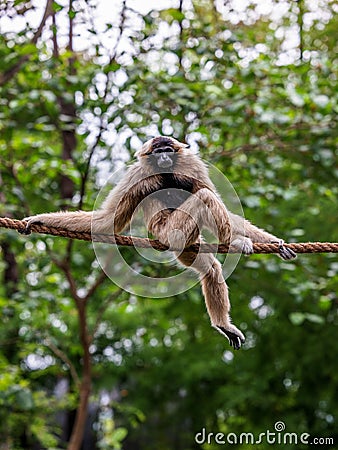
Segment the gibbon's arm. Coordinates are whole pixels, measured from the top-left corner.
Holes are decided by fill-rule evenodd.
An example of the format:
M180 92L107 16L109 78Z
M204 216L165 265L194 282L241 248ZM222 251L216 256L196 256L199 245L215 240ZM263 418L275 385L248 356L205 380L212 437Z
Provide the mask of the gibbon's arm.
M137 205L150 193L154 192L157 188L158 181L156 176L151 177L147 177L137 161L135 164L131 166L121 181L112 190L98 210L91 212L82 211L70 212L45 213L25 218L27 222L27 230L29 230L30 225L35 223L77 231L100 233L119 233L127 226Z
M272 234L264 230L257 227L244 218L230 212L229 213L229 217L231 224L233 240L234 238L234 242L243 235L245 238L249 239L254 243L279 243L279 255L283 260L288 260L296 258L296 253L292 250L284 246L284 240L279 238Z
M231 223L232 233L234 235L243 235L249 238L254 242L266 243L276 242L280 240L275 236L253 225L247 220L242 217L235 214L229 211L229 218Z

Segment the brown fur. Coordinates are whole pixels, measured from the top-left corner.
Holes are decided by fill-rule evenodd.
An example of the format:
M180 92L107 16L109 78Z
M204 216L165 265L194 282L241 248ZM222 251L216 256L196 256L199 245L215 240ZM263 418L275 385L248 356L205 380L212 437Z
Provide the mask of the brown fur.
M244 253L252 253L252 242L280 242L280 254L285 260L295 256L286 250L278 238L254 226L248 221L228 211L219 197L213 184L210 179L205 164L183 144L172 138L160 136L145 143L136 154L138 161L131 166L122 180L110 193L99 210L92 212L65 212L42 214L27 218L28 224L37 223L79 231L92 231L96 233L120 233L129 223L137 207L141 202L145 220L149 231L163 243L174 249L181 248L181 252L177 253L178 260L184 265L199 273L208 312L213 326L227 337L235 349L239 348L244 340L243 334L231 322L229 313L230 305L227 286L223 278L221 265L212 254L194 254L184 251L185 247L195 242L201 242L200 230L204 227L215 233L221 243L229 243ZM172 172L168 175L156 169L150 159L158 150L169 146L175 154L176 161ZM178 208L166 203L168 197L157 195L166 184L178 189ZM180 193L184 187L193 195L180 199Z

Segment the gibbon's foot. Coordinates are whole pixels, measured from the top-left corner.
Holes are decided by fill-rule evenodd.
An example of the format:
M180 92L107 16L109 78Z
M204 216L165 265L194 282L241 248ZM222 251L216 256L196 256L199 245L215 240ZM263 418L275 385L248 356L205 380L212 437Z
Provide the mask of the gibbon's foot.
M290 260L296 258L297 256L297 255L294 251L289 248L284 246L284 239L283 241L282 239L277 241L279 248L279 255L282 259L286 260ZM276 242L275 240L274 242Z
M236 350L240 349L242 344L245 342L245 338L243 334L235 325L231 324L226 328L222 326L214 326L219 332L225 336L226 336L229 341L230 346L231 346Z
M232 241L230 246L241 252L246 255L249 255L253 253L253 243L251 239L243 236L244 237L239 237L235 239Z

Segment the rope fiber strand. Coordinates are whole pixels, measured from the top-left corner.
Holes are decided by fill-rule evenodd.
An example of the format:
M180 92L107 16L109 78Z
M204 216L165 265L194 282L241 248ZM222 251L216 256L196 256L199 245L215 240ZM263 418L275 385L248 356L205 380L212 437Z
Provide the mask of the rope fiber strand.
M39 224L31 224L29 232L45 234L73 239L106 243L124 246L130 246L144 248L153 248L160 251L168 250L168 247L157 240L121 235L111 235L101 234L93 235L88 232L73 231L61 228L51 227ZM293 243L284 245L297 253L338 253L338 243L322 242L308 242L306 243ZM194 244L186 249L192 252L213 253L238 253L238 251L230 249L227 244L210 244L205 243L201 244ZM25 221L8 218L0 218L0 228L6 228L15 230L22 234L27 234ZM278 253L279 248L278 243L253 243L254 254L259 254Z

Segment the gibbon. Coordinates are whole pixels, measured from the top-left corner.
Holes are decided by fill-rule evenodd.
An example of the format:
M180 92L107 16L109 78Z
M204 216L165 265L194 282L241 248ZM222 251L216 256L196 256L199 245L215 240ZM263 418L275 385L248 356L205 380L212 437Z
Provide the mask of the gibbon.
M92 212L78 211L40 214L26 218L28 231L31 224L36 223L78 231L97 233L120 233L130 222L133 214L139 204L143 211L145 222L149 231L160 241L174 250L180 263L192 269L199 274L207 310L213 327L228 338L230 345L236 349L240 348L245 339L243 334L231 321L229 313L230 307L228 289L223 276L220 262L212 254L187 252L183 249L195 242L202 242L201 230L205 228L210 230L217 238L219 242L227 243L237 250L245 254L251 254L253 250L253 242L268 243L279 242L279 255L286 260L297 257L293 251L283 246L283 240L253 225L248 221L227 210L209 177L207 168L198 155L189 150L190 146L170 137L159 136L147 141L136 154L137 162L130 166L122 180L110 192L100 209Z

